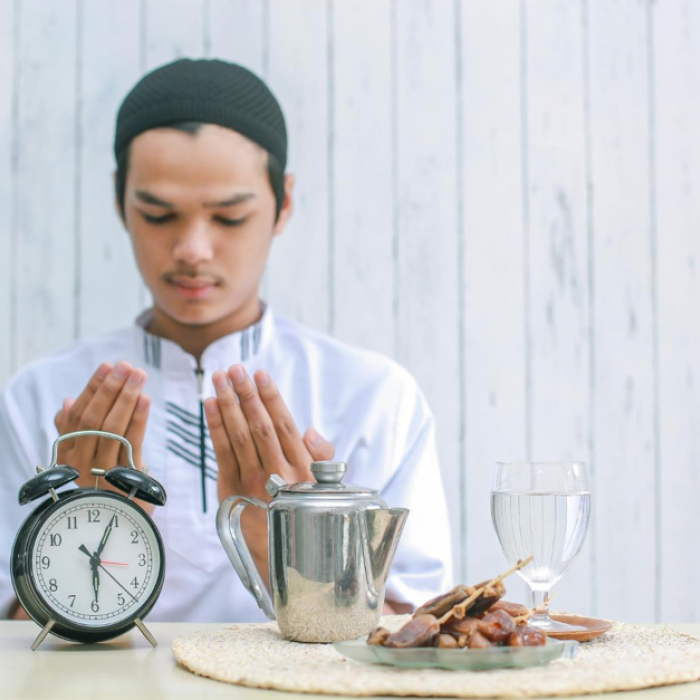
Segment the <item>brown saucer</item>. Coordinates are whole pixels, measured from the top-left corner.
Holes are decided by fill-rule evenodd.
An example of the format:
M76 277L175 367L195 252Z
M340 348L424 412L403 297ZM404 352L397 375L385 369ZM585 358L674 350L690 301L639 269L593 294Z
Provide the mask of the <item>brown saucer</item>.
M574 640L580 642L586 642L596 638L602 635L612 627L612 623L606 620L562 613L563 614L551 614L551 618L556 621L568 624L582 626L586 628L585 630L569 632L553 632L548 634L551 638L562 640Z

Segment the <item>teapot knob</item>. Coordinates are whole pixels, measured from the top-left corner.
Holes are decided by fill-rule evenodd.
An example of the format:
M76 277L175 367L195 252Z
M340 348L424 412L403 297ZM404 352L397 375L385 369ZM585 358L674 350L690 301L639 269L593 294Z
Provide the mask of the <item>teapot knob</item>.
M325 460L327 461L316 461L311 464L311 471L314 477L319 484L340 484L344 478L347 470L347 463L339 461Z

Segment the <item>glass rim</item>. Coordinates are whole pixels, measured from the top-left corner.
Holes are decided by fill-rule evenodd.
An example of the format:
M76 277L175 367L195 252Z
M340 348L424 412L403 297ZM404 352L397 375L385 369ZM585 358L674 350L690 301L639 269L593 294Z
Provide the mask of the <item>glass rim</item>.
M551 466L557 465L578 466L586 466L586 462L579 460L565 460L549 461L527 460L512 460L508 461L496 461L495 466L512 466L525 465L530 466L534 465Z

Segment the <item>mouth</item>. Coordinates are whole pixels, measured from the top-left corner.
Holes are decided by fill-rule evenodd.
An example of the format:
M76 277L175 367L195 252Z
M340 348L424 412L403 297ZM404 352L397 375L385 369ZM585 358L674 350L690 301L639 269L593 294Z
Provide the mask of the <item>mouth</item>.
M182 298L188 300L199 300L204 299L210 296L218 285L217 282L209 278L171 277L167 279L167 283L172 286L178 295Z

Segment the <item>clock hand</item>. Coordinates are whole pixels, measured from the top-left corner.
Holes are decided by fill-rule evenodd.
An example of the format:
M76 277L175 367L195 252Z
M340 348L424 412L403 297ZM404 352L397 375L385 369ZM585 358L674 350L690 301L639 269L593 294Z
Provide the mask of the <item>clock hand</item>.
M93 575L93 588L95 592L95 602L98 603L99 579L99 574L97 570L98 565L100 565L100 559L95 555L91 554L84 544L79 547L79 550L87 555L90 559L90 564Z
M108 524L105 530L101 541L95 554L98 560L111 534L116 515L114 514Z
M124 591L134 599L134 601L138 602L138 599L127 589L106 569L100 564L98 566L103 569L103 571L109 575Z

